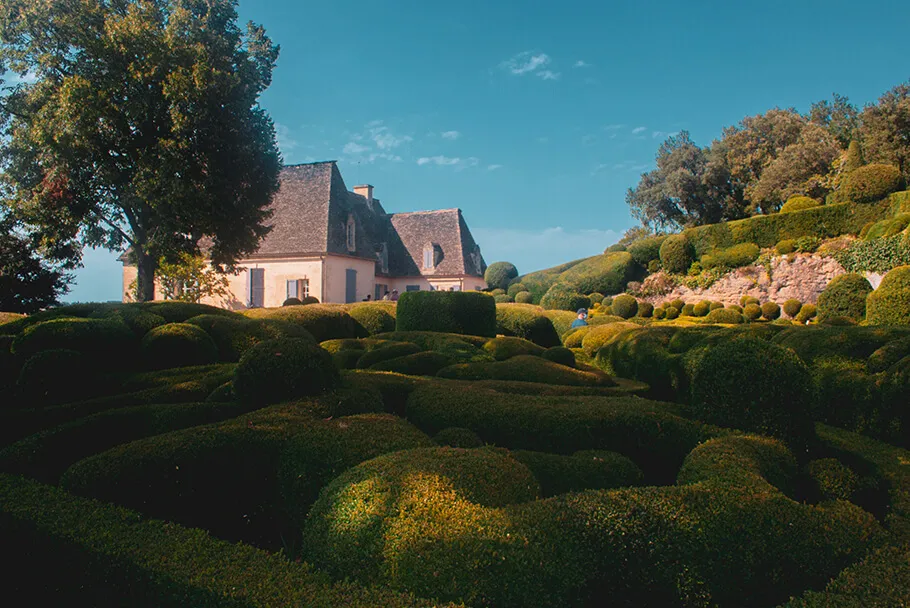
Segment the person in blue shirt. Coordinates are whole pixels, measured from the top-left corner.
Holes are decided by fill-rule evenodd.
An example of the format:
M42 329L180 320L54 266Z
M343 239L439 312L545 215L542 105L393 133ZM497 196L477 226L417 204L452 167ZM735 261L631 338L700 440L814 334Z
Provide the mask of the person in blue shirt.
M580 308L577 312L577 317L572 323L570 327L572 328L576 328L589 325L586 320L587 314L586 309Z

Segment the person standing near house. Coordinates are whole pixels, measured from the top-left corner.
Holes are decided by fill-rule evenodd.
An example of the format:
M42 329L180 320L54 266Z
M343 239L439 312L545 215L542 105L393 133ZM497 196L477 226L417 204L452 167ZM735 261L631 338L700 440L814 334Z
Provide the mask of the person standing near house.
M386 290L382 298L382 300L386 301L390 300L390 292L387 290Z
M577 312L577 317L571 324L570 328L576 328L586 326L588 325L587 320L586 322L587 313L586 309L580 308Z
M370 302L372 298L371 299L371 294L367 294L363 299L364 302Z
M392 291L389 299L392 301L398 301L399 297L399 294L397 289L393 289Z

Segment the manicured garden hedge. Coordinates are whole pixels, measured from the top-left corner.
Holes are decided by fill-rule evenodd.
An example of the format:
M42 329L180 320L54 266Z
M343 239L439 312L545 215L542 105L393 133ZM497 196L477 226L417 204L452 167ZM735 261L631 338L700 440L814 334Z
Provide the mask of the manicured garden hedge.
M218 360L218 348L210 336L201 328L188 323L170 323L155 328L148 332L141 342L141 352L145 363L145 367L149 369L162 369L176 367L183 367L213 363Z
M518 355L507 360L490 363L485 362L456 364L442 369L436 374L442 378L461 380L508 380L579 386L615 386L615 382L607 375L596 369L586 370L570 368L537 356L525 355Z
M546 348L561 345L559 335L556 331L551 320L537 307L528 305L510 304L501 304L496 306L496 332L508 336L514 336L528 340Z
M242 403L262 405L318 394L337 385L339 380L338 371L329 353L309 340L297 338L286 338L262 342L247 351L238 363L233 380L234 393Z
M868 295L866 305L868 322L872 324L887 325L910 325L910 266L900 266L888 272L877 289Z
M312 335L302 326L287 320L266 318L252 319L240 315L230 316L205 314L190 318L185 322L202 328L214 341L218 349L219 361L236 362L251 347L265 340L283 338L301 338L315 341Z
M544 309L551 310L559 310L575 312L579 309L583 308L588 309L591 305L590 298L571 287L561 283L557 283L550 287L540 300L540 304Z
M872 290L872 286L866 278L856 273L847 273L836 277L830 281L818 298L817 306L819 322L825 322L833 318L843 317L856 321L862 321L865 317L867 296Z
M293 322L305 329L319 342L331 339L365 337L365 333L361 325L340 307L329 305L310 304L310 305L273 308L256 308L245 310L241 313L249 318L260 319L275 319Z
M511 453L514 458L529 468L540 484L542 497L548 497L575 491L627 487L640 485L643 475L640 469L630 459L617 453L603 450L590 450L580 451L570 456L523 450L518 450Z
M475 292L418 291L402 293L397 306L396 331L426 331L447 332L492 337L496 335L496 305L492 297L486 294Z

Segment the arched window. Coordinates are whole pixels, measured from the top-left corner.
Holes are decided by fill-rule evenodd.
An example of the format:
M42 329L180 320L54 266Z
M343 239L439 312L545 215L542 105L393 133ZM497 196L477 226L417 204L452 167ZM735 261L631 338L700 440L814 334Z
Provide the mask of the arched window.
M348 250L352 252L356 249L356 243L355 220L353 214L350 214L347 221L346 230L346 246Z

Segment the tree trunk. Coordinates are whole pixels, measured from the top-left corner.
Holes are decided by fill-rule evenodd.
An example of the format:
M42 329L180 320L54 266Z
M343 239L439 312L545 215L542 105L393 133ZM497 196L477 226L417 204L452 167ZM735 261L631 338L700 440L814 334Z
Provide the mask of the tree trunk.
M142 302L154 300L154 292L155 288L154 281L154 275L156 266L154 258L146 253L142 252L136 252L136 257L138 273L137 278L137 301Z

